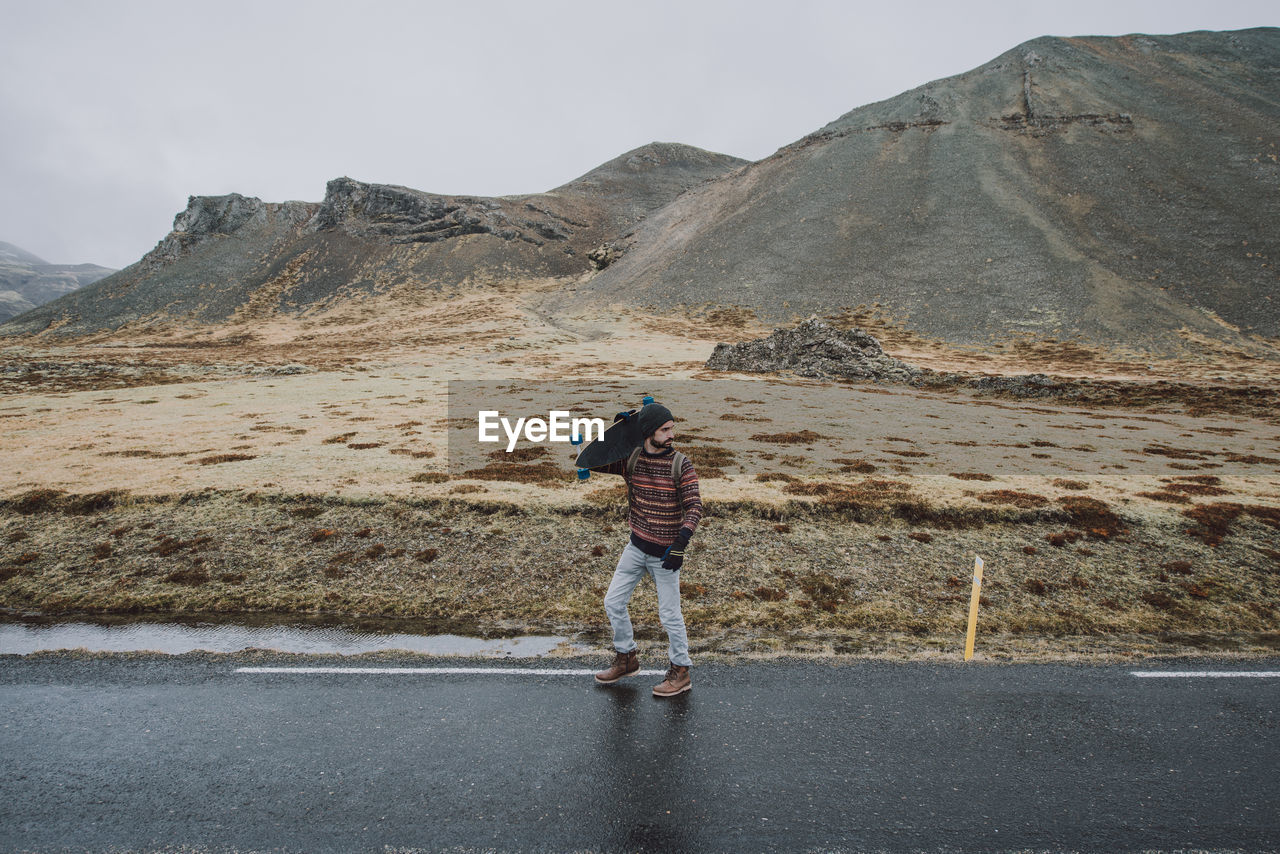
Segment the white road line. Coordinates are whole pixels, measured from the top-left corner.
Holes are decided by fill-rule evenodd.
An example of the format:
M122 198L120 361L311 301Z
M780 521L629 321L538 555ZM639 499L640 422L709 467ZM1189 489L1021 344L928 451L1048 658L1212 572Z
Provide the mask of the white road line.
M591 676L597 671L586 669L549 669L485 667L315 667L300 666L296 667L237 667L235 673L256 674L363 674L386 675L513 675L536 676ZM666 670L643 670L631 675L650 676L664 675Z
M1131 675L1142 678L1280 678L1280 671L1132 671Z

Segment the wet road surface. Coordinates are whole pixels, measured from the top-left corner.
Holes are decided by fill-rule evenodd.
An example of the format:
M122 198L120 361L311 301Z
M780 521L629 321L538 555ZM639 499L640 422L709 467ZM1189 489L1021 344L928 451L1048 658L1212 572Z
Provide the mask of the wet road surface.
M1120 666L745 663L737 666L696 666L693 692L664 702L649 695L655 676L597 688L588 677L535 673L238 673L241 665L363 667L368 661L212 656L85 657L0 657L0 850L150 850L188 846L220 850L377 851L392 849L532 851L896 851L1275 850L1280 847L1280 678L1139 678L1132 670L1280 672L1280 660L1222 665L1202 661ZM380 659L377 667L459 667L458 660ZM501 665L519 671L587 666L545 661Z

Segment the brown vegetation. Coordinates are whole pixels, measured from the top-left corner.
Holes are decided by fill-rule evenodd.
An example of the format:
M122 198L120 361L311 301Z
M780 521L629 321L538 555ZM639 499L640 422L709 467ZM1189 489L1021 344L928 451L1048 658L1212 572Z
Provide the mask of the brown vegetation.
M810 430L806 429L799 431L794 431L771 434L756 434L749 437L753 441L778 444L809 444L829 438Z
M980 502L994 504L1006 504L1021 508L1033 508L1045 506L1049 503L1049 499L1040 495L1012 490L1003 489L981 493L976 496Z
M725 474L723 467L736 463L736 456L731 450L714 445L687 445L681 447L681 451L687 455L692 463L699 478L704 479L724 478Z
M1191 503L1191 499L1187 496L1179 493L1160 491L1143 491L1136 494L1137 496L1164 503L1181 504L1187 504Z
M871 474L877 472L877 467L863 459L837 458L832 461L839 465L839 471L844 473Z
M538 445L530 445L515 447L509 452L504 449L495 450L486 455L491 459L510 462L528 462L546 455L550 452L546 446Z
M1084 531L1092 538L1108 539L1124 531L1125 527L1124 523L1110 508L1105 502L1086 496L1070 496L1059 499L1059 502L1073 524Z
M818 482L830 485L817 496L804 496L782 506L709 502L706 505L708 524L691 551L681 590L688 599L686 614L696 639L746 628L776 636L779 630L801 631L814 638L856 631L879 637L898 632L955 645L967 603L964 563L977 551L989 562L982 617L987 650L997 638L1111 632L1261 631L1273 623L1280 593L1259 584L1276 571L1274 562L1259 566L1275 522L1263 506L1236 513L1234 535L1211 550L1203 542L1183 540L1185 551L1175 559L1151 562L1153 529L1125 530L1104 502L1081 495L1034 513L986 507L984 529L940 525L928 531L913 529L909 483L868 479L860 483ZM519 626L523 631L603 630L600 601L609 566L600 560L564 560L577 549L603 559L611 549L595 542L605 528L622 524L621 506L581 503L566 511L436 499L415 502L344 503L212 495L182 501L119 501L92 514L67 515L65 495L25 515L12 502L0 513L0 532L6 540L19 530L42 545L0 562L0 606L49 612L134 610L156 600L172 611L330 613L336 610L464 620L475 626ZM1029 537L1060 546L1090 536L1098 540L1087 561L1059 551L1041 561ZM92 573L66 573L64 560L90 567L105 530L114 532L110 553ZM300 529L296 510L325 508L326 527ZM869 525L848 508L822 503L856 494L867 509ZM377 543L332 554L327 544L377 538ZM661 632L655 622L635 612L642 639ZM513 584L508 566L515 555L528 574ZM957 512L942 506L912 510L929 518ZM1197 572L1201 555L1216 554L1213 572ZM300 551L293 544L319 533L335 532ZM1066 531L1049 527L1064 515L1073 526ZM1252 528L1239 524L1245 516L1263 523ZM1092 529L1114 531L1099 538Z
M1248 515L1273 528L1280 529L1280 508L1257 505L1244 505L1232 502L1220 502L1193 507L1184 511L1182 515L1194 521L1195 526L1187 530L1187 534L1212 547L1220 545L1225 537L1232 532L1233 524L1241 515Z
M224 453L200 458L193 460L187 461L188 464L211 465L250 460L257 458L257 454L233 453Z
M481 469L472 469L464 472L463 477L472 479L524 483L549 484L567 484L570 477L569 473L555 464L547 461L533 465L514 462L495 462L490 463Z

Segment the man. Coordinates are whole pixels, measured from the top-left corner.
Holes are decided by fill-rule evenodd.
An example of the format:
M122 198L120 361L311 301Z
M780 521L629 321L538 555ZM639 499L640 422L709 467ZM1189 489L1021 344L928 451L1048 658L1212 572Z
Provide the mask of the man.
M635 419L644 443L629 458L592 470L624 476L628 489L630 538L619 560L603 604L612 626L615 658L610 668L594 675L598 683L611 684L640 670L628 605L634 589L646 573L653 577L657 591L660 620L667 634L670 666L664 681L652 689L656 697L672 697L691 690L689 646L681 610L678 572L682 565L684 553L702 515L698 479L691 462L673 449L674 419L670 411L659 403L648 403L638 412L619 413L617 419Z

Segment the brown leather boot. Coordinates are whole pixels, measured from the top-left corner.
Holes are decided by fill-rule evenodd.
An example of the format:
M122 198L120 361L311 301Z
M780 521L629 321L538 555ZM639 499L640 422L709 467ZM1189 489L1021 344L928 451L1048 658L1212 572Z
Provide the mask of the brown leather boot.
M601 684L611 684L628 675L638 672L640 668L637 651L633 651L625 653L616 653L614 660L609 669L595 674L594 679Z
M671 664L663 682L653 688L653 694L657 697L671 697L691 690L690 667Z

